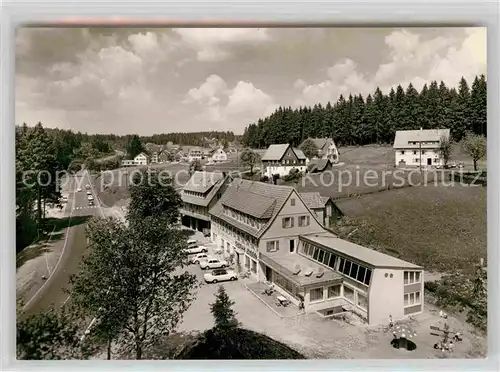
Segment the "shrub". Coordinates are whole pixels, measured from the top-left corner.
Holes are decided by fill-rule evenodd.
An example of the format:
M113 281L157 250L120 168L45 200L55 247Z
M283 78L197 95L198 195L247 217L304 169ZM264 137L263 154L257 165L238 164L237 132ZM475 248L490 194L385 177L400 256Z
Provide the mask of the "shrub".
M263 175L260 179L260 182L267 182L269 181L269 177L264 175L264 177Z

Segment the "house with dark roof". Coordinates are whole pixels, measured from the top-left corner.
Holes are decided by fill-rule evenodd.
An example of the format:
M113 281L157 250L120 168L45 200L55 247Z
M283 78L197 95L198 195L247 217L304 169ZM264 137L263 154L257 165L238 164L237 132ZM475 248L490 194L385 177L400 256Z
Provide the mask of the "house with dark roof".
M327 196L321 196L319 192L305 192L300 194L306 205L314 212L321 223L326 227L330 227L335 221L343 216L342 212L334 202L331 197Z
M224 173L220 172L212 172L196 171L191 177L181 190L182 207L180 208L181 220L183 225L199 231L204 231L210 228L210 220L209 211L217 202L221 197L230 181L231 177Z
M329 158L323 159L314 158L309 161L307 168L307 172L310 173L319 173L330 170L333 168L333 164L331 160Z
M165 163L169 161L173 158L173 156L169 150L165 149L164 149L160 151L158 155L158 162L161 163Z
M255 281L273 283L277 291L296 305L302 302L306 312L314 312L326 317L345 311L352 311L367 319L370 324L386 323L391 314L395 320L423 311L423 272L421 267L341 239L326 230L316 214L308 205L317 206L323 201L316 201L316 205L310 200L311 194L304 197L291 187L238 179L233 180L217 203L210 209L211 225L211 238L217 247L221 247L225 255L234 255L238 270L247 270Z
M318 150L317 159L328 159L334 164L339 163L339 155L338 150L332 138L309 138L316 146Z
M444 159L439 150L443 140L449 140L450 136L450 129L429 129L427 130L421 129L419 130L406 130L396 131L395 141L393 147L395 155L395 165L402 167L425 167L440 166L444 164Z
M295 148L288 144L274 144L269 146L269 147L261 159L262 164L263 174L270 178L271 178L276 174L282 177L288 175L293 168L297 169L302 172L306 172L306 161L307 159L302 150Z

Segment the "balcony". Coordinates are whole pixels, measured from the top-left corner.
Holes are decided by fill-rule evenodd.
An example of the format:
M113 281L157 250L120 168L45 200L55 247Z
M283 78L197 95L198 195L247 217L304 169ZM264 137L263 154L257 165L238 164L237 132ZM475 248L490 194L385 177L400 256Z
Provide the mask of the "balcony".
M187 216L198 219L206 221L210 221L210 218L207 212L203 211L197 211L189 209L180 208L180 210L179 210L181 215Z

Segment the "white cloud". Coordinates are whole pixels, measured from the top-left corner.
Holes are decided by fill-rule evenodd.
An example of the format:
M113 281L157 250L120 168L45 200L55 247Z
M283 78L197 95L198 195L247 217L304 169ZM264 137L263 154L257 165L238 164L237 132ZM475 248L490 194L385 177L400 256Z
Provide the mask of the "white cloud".
M197 102L201 104L205 104L212 105L217 103L221 100L215 96L224 93L226 89L226 83L222 78L217 75L210 75L205 81L199 88L193 88L188 91L183 102L186 103Z
M199 88L193 88L188 91L183 102L187 104L197 103L203 111L198 115L199 119L206 120L217 123L220 128L229 128L233 129L236 124L238 128L247 125L251 122L261 117L268 115L274 111L278 106L270 95L254 86L251 82L243 81L239 81L232 89L228 89L227 85L223 79L216 75L210 75Z
M295 100L295 105L314 104L319 102L336 101L340 94L361 94L365 96L373 91L378 86L385 92L400 84L406 89L410 81L418 91L427 83L433 80L443 81L449 86L456 86L462 75L470 82L476 74L486 74L486 28L472 28L466 30L466 38L450 37L438 37L428 40L422 40L420 36L405 30L394 31L385 38L385 42L389 49L390 61L379 66L371 80L361 72L355 62L349 59L343 59L333 66L327 69L327 80L314 84L307 84L300 79L295 82L294 87L302 89L302 95Z
M255 29L257 28L180 28L174 30L186 44L197 52L197 60L203 62L211 62L220 61L226 59L230 54L229 48L233 45L238 44L250 44L263 42L271 40L267 29L263 28Z

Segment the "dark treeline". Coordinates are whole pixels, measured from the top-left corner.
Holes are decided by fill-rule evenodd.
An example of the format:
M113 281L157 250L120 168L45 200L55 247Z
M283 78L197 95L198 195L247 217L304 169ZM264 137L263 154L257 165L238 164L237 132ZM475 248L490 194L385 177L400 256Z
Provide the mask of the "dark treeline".
M289 143L296 147L307 137L332 137L338 145L391 144L397 130L449 128L454 140L461 140L467 131L486 136L487 111L486 84L485 75L475 77L471 87L465 79L461 79L457 88L449 88L442 82L433 81L429 85L425 84L419 93L410 82L406 90L400 84L386 95L378 88L365 99L361 94L345 97L341 95L335 104L329 102L325 105L317 104L312 107L301 107L297 109L281 107L269 116L246 127L241 141L246 145L253 148L265 148L274 143Z
M219 141L224 142L232 142L235 140L235 136L233 132L228 131L224 132L220 131L210 131L208 132L175 133L157 134L152 135L154 136L141 136L140 138L143 143L152 143L160 145L164 145L170 142L177 144L189 146L204 146L206 138L211 139L215 138Z

